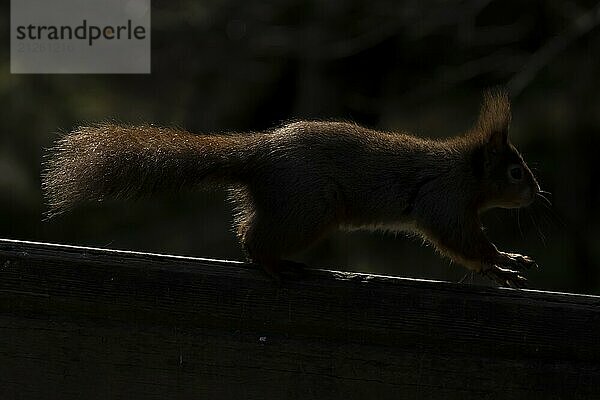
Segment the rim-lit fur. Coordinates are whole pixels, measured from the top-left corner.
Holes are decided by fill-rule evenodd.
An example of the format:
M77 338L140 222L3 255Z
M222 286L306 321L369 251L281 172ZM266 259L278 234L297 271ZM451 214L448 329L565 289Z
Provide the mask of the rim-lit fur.
M404 230L417 233L436 246L441 253L475 270L481 270L490 259L497 260L500 254L484 235L479 222L479 212L492 207L519 207L527 205L539 189L533 175L509 139L510 103L505 92L497 90L486 93L479 117L472 129L460 136L442 140L421 139L404 133L383 132L365 128L352 123L324 121L296 121L265 133L197 135L177 129L107 123L80 128L62 137L50 151L43 175L43 186L52 216L83 200L101 200L107 197L128 197L198 185L222 185L230 188L230 197L236 207L235 228L242 244L254 261L273 262L306 247L334 228Z

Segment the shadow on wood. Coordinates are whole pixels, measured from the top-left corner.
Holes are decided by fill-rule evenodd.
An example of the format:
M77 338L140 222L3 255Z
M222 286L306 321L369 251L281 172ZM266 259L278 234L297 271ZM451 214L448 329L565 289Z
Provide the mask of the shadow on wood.
M243 263L6 240L0 240L0 399L189 399L313 399L435 399L506 399L600 398L600 297L546 292L479 287L452 283L314 270L303 280L276 285L255 268Z

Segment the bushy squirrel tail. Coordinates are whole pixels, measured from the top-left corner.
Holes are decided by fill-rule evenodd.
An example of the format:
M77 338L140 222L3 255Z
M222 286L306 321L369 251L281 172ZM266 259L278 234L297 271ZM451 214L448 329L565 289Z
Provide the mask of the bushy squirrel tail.
M236 182L247 167L247 162L252 152L252 135L195 135L183 130L156 127L150 125L132 126L107 123L98 125L79 128L59 139L49 151L42 175L42 188L49 207L48 216L57 215L67 210L77 202L89 200L99 201L107 197L133 197L160 191L176 190L198 184L218 184Z

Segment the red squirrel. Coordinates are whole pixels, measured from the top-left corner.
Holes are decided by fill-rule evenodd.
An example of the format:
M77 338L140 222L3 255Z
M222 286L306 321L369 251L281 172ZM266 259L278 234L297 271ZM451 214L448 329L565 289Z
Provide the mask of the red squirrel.
M529 257L500 251L488 239L481 227L480 214L491 207L518 208L530 205L540 191L537 181L520 154L509 140L510 104L507 94L500 90L486 92L477 122L465 134L441 140L423 139L403 133L372 130L353 123L321 121L295 121L267 132L201 135L192 134L184 130L147 125L135 126L107 123L81 127L59 139L50 152L43 174L43 187L52 215L60 213L82 200L101 200L106 197L127 197L194 186L225 186L235 207L234 226L241 244L251 260L261 265L272 276L278 277L281 270L296 264L286 259L336 229L379 229L415 232L436 248L439 253L471 270L484 274L502 286L524 287L526 281L521 271L537 264Z

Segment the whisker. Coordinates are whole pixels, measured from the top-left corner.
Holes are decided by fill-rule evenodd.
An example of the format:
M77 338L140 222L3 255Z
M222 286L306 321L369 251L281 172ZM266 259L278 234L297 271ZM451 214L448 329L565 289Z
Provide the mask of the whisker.
M541 192L537 192L536 195L540 197L539 198L543 199L545 203L548 207L550 207L552 206L552 202L546 197Z
M544 246L545 248L546 246L546 238L545 236L535 221L532 214L530 214L530 218L537 231L542 242Z
M557 223L556 219L552 218L552 214L548 214L553 210L549 210L545 207L532 207L530 211L534 212L535 216L540 224L540 228L547 228L543 230L545 231L550 228L554 227L558 227L559 224Z
M553 208L549 207L546 204L546 209L549 214L560 228L564 228L567 226L561 217Z
M546 191L540 191L537 195L543 201L539 202L535 202L534 204L541 204L545 207L542 209L547 210L548 214L552 219L558 227L563 228L567 225L565 223L560 216L556 211L553 206L552 202L545 196L541 194L541 192L546 193L551 195L551 193Z
M520 216L520 209L518 209L516 210L517 216L517 224L520 235L522 239L524 239L524 235L521 227Z

